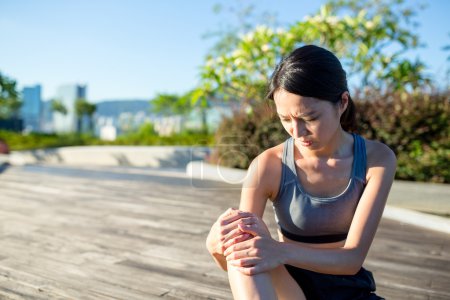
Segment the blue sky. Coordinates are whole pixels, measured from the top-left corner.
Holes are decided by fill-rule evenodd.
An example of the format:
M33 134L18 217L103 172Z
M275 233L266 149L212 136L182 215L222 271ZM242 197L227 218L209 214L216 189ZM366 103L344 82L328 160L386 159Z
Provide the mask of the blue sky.
M38 83L42 85L44 100L53 97L58 86L62 84L79 83L88 85L88 99L94 102L106 99L150 99L158 92L184 93L198 84L198 70L213 40L204 38L205 33L219 28L225 21L225 15L214 14L212 8L215 3L226 5L237 2L220 0L80 0L0 0L0 26L2 34L0 49L0 72L17 80L19 88ZM428 72L440 80L444 78L448 63L445 58L449 55L440 49L450 43L450 21L448 16L450 0L430 0L427 9L420 12L417 20L421 23L418 34L427 47L411 55L418 55L429 67ZM252 2L257 4L257 12L272 12L281 23L291 23L315 12L324 1L295 0L261 0Z

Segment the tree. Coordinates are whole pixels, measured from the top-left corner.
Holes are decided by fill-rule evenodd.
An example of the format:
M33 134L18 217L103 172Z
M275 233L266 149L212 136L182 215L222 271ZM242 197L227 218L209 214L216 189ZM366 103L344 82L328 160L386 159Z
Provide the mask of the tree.
M4 75L0 71L0 119L4 119L17 118L22 104L21 100L19 98L19 94L16 87L16 81Z
M151 109L153 113L161 114L166 116L171 115L184 115L188 114L191 110L190 104L186 97L181 96L174 94L163 93L159 93L150 101Z
M203 133L207 134L209 132L207 120L207 116L206 115L209 108L211 107L210 102L211 96L213 95L208 95L204 90L200 89L194 89L186 95L185 96L186 98L190 100L190 106L195 108L195 107L199 109L200 111L201 116L202 132Z
M95 113L96 109L96 105L94 104L89 103L86 99L81 98L77 98L75 102L75 112L77 120L77 133L81 133L82 131L82 119L84 116L88 117L89 123L89 131L92 132L93 130L93 114Z
M156 95L156 97L152 99L150 103L152 112L160 114L167 116L172 115L178 115L185 116L192 112L193 110L198 109L201 115L202 132L206 133L208 132L208 128L206 116L207 110L209 107L209 103L202 90L192 90L180 96L175 94L167 94L161 93Z
M336 53L343 63L351 82L358 82L358 87L369 87L386 92L418 89L431 82L424 73L425 64L419 60L412 61L403 55L407 52L420 46L418 38L414 31L416 24L411 21L416 12L411 8L404 7L403 0L338 0L322 5L319 12L289 26L275 30L266 26L258 26L242 36L231 51L217 54L213 53L207 56L206 61L201 70L201 88L210 94L222 94L225 100L239 102L244 109L247 105L264 99L267 83L276 64L279 60L297 47L307 44L315 44L320 45Z
M54 112L61 113L59 114L66 115L68 113L67 109L63 103L59 100L57 99L53 99L51 102L51 110Z

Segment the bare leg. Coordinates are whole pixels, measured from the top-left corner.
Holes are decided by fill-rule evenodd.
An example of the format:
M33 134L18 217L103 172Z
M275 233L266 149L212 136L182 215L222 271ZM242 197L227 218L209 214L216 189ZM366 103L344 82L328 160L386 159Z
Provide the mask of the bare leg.
M263 300L274 300L278 299L283 300L306 300L306 299L301 289L295 280L290 275L283 265L269 272L250 276L242 274L232 266L228 265L228 275L234 299L239 300L246 300L250 299Z
M269 273L262 273L250 276L242 274L238 271L232 266L228 264L228 276L233 296L235 300L276 300L278 299Z

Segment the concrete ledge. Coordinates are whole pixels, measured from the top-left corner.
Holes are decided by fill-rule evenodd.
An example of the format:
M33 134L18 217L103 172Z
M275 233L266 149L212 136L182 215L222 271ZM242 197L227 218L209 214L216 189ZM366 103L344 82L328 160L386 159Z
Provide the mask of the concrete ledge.
M388 204L384 211L383 217L401 222L444 233L450 234L450 218L442 217L405 208L405 207L417 209L422 207L419 203L427 203L427 213L445 214L449 207L450 185L421 183L399 181L395 181L388 199ZM187 165L187 175L200 180L214 180L234 184L242 184L246 176L247 172L242 170L213 165L198 161L193 161ZM402 206L403 208L397 207Z
M0 154L0 173L9 163L9 155L7 154Z
M402 208L387 205L384 211L383 217L394 220L404 223L417 226L428 229L445 233L450 234L450 219L420 212Z
M242 184L244 181L247 174L245 170L231 168L217 165L209 164L203 161L192 161L187 164L186 171L187 175L192 178L203 180L211 180L218 181L230 184Z
M443 216L450 217L450 184L432 183L418 182L395 180L389 195L389 203L397 207Z
M209 153L209 148L205 147L177 146L88 146L82 147L66 147L50 149L42 149L30 151L15 151L10 154L9 161L12 165L20 165L41 163L60 164L75 166L91 165L96 166L124 166L147 167L170 168L185 168L188 163L193 160L203 160Z
M4 164L9 163L9 155L7 154L0 154L0 165Z

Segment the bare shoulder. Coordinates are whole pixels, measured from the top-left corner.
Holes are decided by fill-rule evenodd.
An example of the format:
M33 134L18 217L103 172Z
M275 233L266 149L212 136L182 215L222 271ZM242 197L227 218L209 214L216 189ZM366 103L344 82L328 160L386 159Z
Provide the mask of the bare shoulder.
M367 156L368 176L370 171L374 169L382 168L389 172L395 172L396 166L396 157L393 151L386 145L378 141L370 140L365 139Z
M260 154L256 157L255 161L265 167L270 167L268 168L275 166L281 167L280 163L282 158L283 147L283 143L278 145L277 145L268 149L267 149Z
M260 154L254 159L250 168L252 172L250 177L254 178L253 182L254 184L256 179L258 184L257 186L265 189L270 199L274 199L279 188L281 177L282 163L283 143L267 149Z

